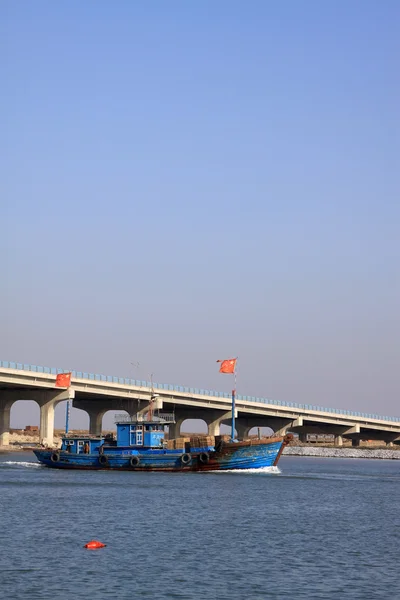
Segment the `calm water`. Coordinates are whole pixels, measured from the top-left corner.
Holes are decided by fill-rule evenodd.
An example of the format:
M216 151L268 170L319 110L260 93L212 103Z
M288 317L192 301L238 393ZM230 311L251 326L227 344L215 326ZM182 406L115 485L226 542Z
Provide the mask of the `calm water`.
M280 460L280 474L154 474L57 471L38 466L33 454L0 454L0 598L21 600L111 599L120 600L141 598L201 600L264 599L400 599L400 461L349 460L285 457ZM90 551L82 548L92 538L108 543L104 550Z

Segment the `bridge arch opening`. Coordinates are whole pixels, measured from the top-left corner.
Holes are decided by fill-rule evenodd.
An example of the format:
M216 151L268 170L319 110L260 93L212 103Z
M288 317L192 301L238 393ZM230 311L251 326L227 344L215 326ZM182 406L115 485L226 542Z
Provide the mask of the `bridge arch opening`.
M89 417L87 412L73 406L70 407L69 420L69 432L85 430L88 430L89 426ZM63 434L66 428L66 421L67 401L61 401L55 408L54 415L54 424L56 432Z
M185 419L182 423L180 429L180 435L183 437L192 434L200 434L207 435L208 431L208 426L206 422L202 419Z
M248 434L250 436L258 436L260 430L260 436L263 437L268 437L272 435L273 435L274 431L272 428L268 427L255 427L251 428Z
M230 435L232 430L230 425L226 423L221 423L220 427L220 431L221 435ZM237 431L235 428L235 436L237 436Z
M39 427L40 421L40 408L38 403L33 400L24 400L20 399L13 403L10 410L10 429L23 430L28 426Z
M129 412L123 409L108 409L104 414L102 418L102 432L116 432L116 424L115 422L117 415L129 416Z

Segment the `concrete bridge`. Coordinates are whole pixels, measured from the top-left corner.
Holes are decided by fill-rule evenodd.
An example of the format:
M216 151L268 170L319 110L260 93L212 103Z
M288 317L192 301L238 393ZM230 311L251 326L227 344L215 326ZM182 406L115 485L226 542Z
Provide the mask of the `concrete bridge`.
M209 435L219 435L221 423L229 424L231 416L231 394L194 388L154 383L152 387L149 382L81 372L72 371L71 387L66 391L55 387L56 374L66 371L59 369L4 361L0 361L0 446L9 444L10 410L14 402L21 400L35 400L40 408L40 441L52 446L54 430L54 409L59 402L72 398L74 407L85 411L89 414L90 434L101 434L103 416L108 410L124 411L132 415L148 408L152 393L156 395L157 406L169 412L175 411L176 423L170 426L170 437L178 436L183 422L187 419L201 419L207 424ZM389 445L400 444L400 418L290 402L275 401L257 397L238 395L236 399L236 432L242 438L254 427L270 427L275 433L283 434L290 431L299 434L301 441L309 433L334 434L336 446L342 446L344 438L351 439L353 445L358 446L361 439L379 440Z

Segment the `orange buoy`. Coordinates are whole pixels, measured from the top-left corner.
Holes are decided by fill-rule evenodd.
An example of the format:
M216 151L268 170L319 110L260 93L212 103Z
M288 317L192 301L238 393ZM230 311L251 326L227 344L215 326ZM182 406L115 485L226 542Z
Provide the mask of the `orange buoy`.
M91 541L84 545L84 548L91 549L97 549L106 547L106 545L100 542L95 540L91 540Z

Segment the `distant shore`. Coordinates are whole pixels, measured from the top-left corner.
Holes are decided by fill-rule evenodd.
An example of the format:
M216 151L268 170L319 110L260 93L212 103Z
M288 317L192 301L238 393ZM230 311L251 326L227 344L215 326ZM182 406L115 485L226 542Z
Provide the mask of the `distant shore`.
M34 444L31 445L33 446L25 446L27 447L15 445L4 446L0 446L0 454L10 453L21 452L25 452L30 451L34 448L39 448L39 446Z
M391 449L383 448L347 448L311 446L287 446L283 452L283 456L300 456L328 458L341 458L386 459L400 460L400 447Z

